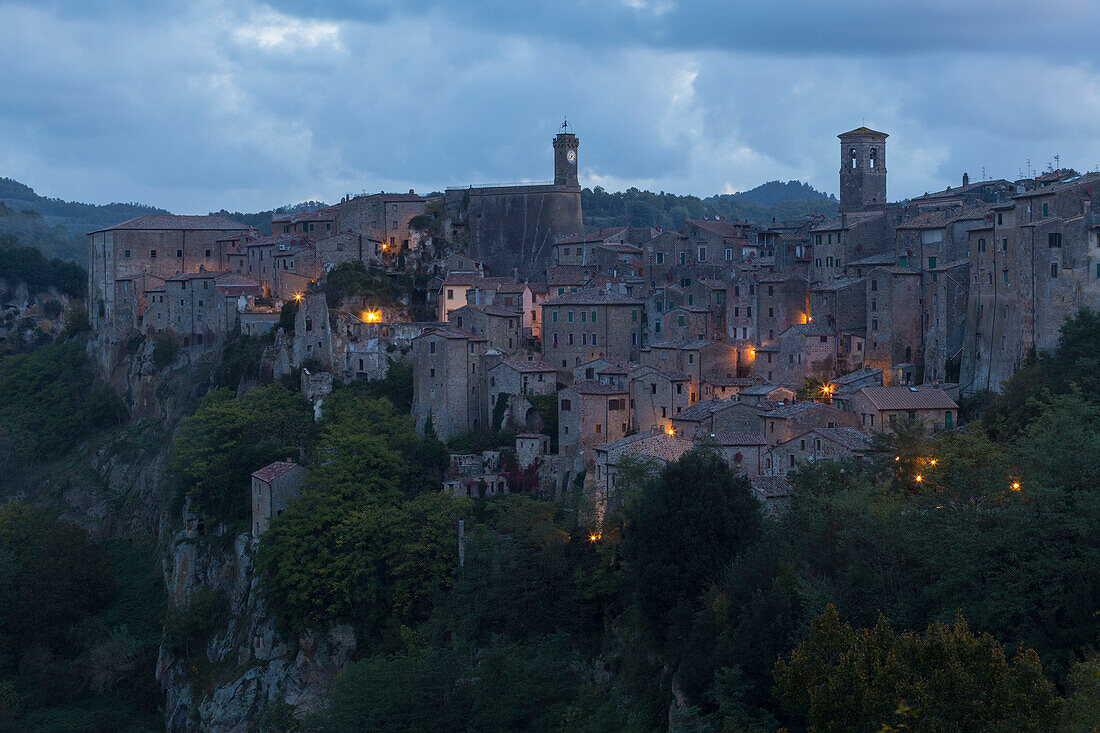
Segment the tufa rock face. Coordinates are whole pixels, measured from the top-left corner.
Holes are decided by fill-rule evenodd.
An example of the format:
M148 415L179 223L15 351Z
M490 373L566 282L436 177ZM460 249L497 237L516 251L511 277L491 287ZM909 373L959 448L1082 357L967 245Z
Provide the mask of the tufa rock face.
M219 549L215 538L197 536L197 531L185 529L177 534L165 564L171 605L184 604L192 593L205 586L224 596L228 602L227 625L215 633L203 652L207 661L226 671L215 676L204 688L198 690L186 660L175 657L162 646L157 673L166 694L166 726L169 731L210 731L214 733L245 733L268 704L281 699L301 714L317 711L325 705L336 677L356 648L357 641L351 626L337 626L323 632L309 630L298 636L296 645L279 634L258 595L253 563L255 544L246 533L235 538L231 547Z

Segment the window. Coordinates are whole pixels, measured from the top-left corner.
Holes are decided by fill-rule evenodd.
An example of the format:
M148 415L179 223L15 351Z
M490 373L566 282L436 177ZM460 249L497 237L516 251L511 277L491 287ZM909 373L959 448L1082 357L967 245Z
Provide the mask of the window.
M1058 278L1057 270L1058 272L1058 264L1058 262L1051 263L1051 278Z
M657 386L655 382L650 384L651 391L651 395L655 395L657 390Z
M570 310L567 313L567 322L572 323L574 322L574 311Z
M1046 201L1042 205L1042 215L1046 218L1049 214L1049 205Z
M209 259L210 257L211 259L211 249L205 249L205 258Z
M908 258L906 256L903 256L899 257L899 266L902 267L907 267L907 262Z
M707 251L706 247L698 247L698 261L703 262L707 261Z
M598 345L597 344L597 335L595 332L591 333L591 344L594 346Z
M683 315L679 315L678 318L678 326L682 328L685 324L685 319Z
M928 269L932 269L936 267L937 257L931 255L928 259Z
M429 353L431 354L435 354L436 352L436 342L432 341L433 342L429 342Z
M157 255L157 253L155 249L154 250L150 250L150 258L152 259L156 259Z
M656 263L659 264L663 264L664 262L664 253L657 253L656 256Z
M583 333L581 335L581 345L586 347L587 343L587 334Z
M597 311L593 310L590 315L590 320L593 324L597 322Z
M571 411L571 400L567 399L561 399L560 404L560 411Z
M632 310L632 319L631 317L632 322L637 322L638 318L638 311L636 310Z
M872 331L877 331L878 329L878 320L876 319L872 319Z
M1009 271L1006 269L1002 271L1003 279L1003 284L1007 285L1009 282Z
M573 333L569 333L568 335L567 333L567 342L570 346L574 345L574 335Z
M725 248L725 261L733 261L733 248Z
M584 323L587 322L587 312L585 311L581 311L580 314L580 322Z
M557 323L558 321L558 311L555 310L551 312L551 319L552 323Z
M656 301L655 305L655 309L657 313L661 313L663 309L663 301Z
M679 257L680 265L686 265L686 252L680 252Z
M127 250L124 250L124 257L128 259L131 257L131 252L129 249L125 249Z
M872 280L871 283L871 290L874 291L878 291L878 281L876 280Z
M1002 252L1007 252L1008 246L1008 238L1006 237L1002 239Z
M978 253L985 253L985 245L986 243L984 238L978 238Z
M999 225L1003 224L1003 214L1002 212L998 212L997 217L997 224Z
M1054 247L1061 247L1062 243L1062 237L1061 233L1052 232L1048 234L1048 246L1053 248Z
M769 308L768 311L768 317L770 318L774 317L774 308Z
M183 250L181 249L177 249L177 258L182 258L183 256Z

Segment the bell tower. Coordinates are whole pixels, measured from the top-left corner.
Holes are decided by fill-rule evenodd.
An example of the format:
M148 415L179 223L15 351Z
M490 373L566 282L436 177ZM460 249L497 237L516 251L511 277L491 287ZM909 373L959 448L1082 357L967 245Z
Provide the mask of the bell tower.
M839 135L841 151L840 186L840 211L859 211L871 208L879 208L887 203L886 139L888 134L872 130L865 126Z
M579 138L569 130L567 122L562 122L561 131L555 137L553 141L555 168L554 184L560 186L566 186L579 188L577 152L579 145Z

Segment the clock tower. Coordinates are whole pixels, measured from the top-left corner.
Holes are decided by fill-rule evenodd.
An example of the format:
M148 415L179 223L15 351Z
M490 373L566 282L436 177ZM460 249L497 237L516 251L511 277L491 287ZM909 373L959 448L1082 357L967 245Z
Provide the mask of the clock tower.
M555 154L555 169L554 184L560 186L579 187L577 153L579 145L579 139L571 132L563 131L555 136L553 143ZM563 123L563 129L567 127Z

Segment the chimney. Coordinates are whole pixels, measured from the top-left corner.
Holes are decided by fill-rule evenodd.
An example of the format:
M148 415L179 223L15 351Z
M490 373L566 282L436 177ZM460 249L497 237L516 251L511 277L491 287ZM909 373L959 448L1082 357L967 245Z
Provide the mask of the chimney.
M962 184L964 187L969 185L969 179L968 174L964 172L962 182Z

